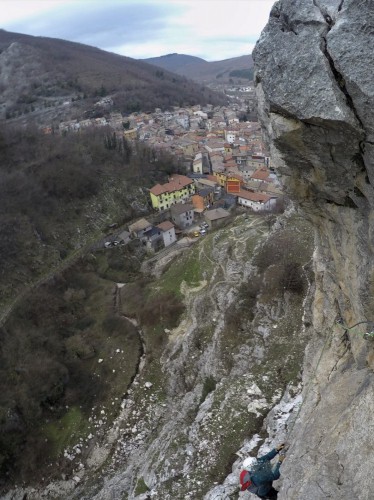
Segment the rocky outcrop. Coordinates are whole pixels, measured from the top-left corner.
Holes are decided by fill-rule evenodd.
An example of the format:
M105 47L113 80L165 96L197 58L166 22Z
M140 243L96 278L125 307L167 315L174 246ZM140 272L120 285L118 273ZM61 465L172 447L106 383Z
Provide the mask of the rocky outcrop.
M269 19L254 52L257 92L260 103L260 114L274 160L286 189L299 208L313 223L316 229L317 250L314 257L316 282L311 325L314 336L305 357L303 403L299 417L289 437L290 447L282 471L283 481L279 500L342 498L368 499L372 497L374 482L372 471L374 440L372 415L374 408L374 342L371 335L374 325L373 272L374 182L374 94L372 80L374 57L374 12L371 0L281 0L274 5Z

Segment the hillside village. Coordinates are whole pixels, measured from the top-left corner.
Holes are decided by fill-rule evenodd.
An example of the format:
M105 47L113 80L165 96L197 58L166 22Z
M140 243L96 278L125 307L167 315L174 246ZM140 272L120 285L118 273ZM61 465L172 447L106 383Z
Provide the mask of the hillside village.
M127 116L111 111L113 103L110 97L103 98L94 105L101 110L102 117L62 122L56 127L43 127L44 134L77 132L89 127L108 127L119 138L123 137L128 141L141 141L156 151L167 151L175 157L177 164L182 165L185 175L173 174L166 183L153 186L149 191L151 205L154 212L153 222L143 219L133 224L124 233L107 242L107 246L133 238L139 238L151 252L173 244L181 236L187 235L197 237L225 221L233 207L238 206L258 212L278 210L282 203L282 193L273 170L270 158L263 144L260 126L250 112L254 97L252 87L228 88L231 93L231 105L217 107L196 105L189 108L176 107L171 111L162 111L157 107L153 113L136 112Z

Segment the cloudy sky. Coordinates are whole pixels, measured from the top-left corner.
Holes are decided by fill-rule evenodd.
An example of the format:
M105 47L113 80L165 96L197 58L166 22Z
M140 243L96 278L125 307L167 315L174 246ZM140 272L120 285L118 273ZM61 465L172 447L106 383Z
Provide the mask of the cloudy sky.
M109 51L135 58L154 57L176 52L201 57L209 61L220 60L251 53L255 43L267 21L273 0L99 0L0 0L1 10L0 27L6 30L27 34L59 38L87 44Z

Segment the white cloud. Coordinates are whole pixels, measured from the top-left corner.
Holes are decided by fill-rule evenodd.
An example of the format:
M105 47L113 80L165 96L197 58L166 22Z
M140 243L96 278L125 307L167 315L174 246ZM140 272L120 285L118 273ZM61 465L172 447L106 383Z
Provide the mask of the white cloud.
M2 0L2 27L10 31L16 31L27 34L55 37L88 44L135 58L153 57L173 52L183 53L198 56L208 60L219 60L251 53L255 42L267 21L273 0L108 0L104 2L100 0Z
M58 7L73 8L72 2L69 2L65 0L2 0L1 5L2 9L1 14L1 25L6 26L15 22L20 22L36 15L42 15L55 10Z
M179 26L184 28L200 38L206 39L219 36L222 38L229 37L250 37L257 36L266 23L271 7L274 2L270 0L200 0L196 1L176 0L176 2L184 6L186 10L181 18L175 21Z

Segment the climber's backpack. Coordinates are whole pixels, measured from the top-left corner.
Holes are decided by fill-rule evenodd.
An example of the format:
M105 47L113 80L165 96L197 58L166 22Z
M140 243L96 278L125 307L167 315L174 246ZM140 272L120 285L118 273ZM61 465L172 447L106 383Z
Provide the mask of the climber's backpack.
M270 462L263 462L257 461L251 468L251 470L243 470L240 474L240 483L242 491L246 490L257 495L259 488L259 486L254 485L252 477L256 475L256 479L262 484L262 480L267 481L270 467Z

